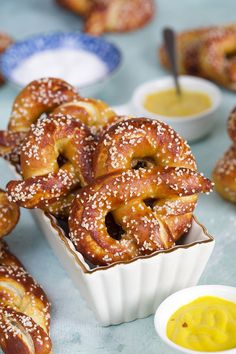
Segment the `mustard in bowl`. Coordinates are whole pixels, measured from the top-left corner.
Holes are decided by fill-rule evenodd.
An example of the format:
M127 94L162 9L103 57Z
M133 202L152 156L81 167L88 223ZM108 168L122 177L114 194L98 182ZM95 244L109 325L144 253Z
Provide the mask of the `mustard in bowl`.
M216 285L203 285L184 289L168 297L159 307L155 315L155 327L158 334L168 345L185 353L219 353L236 354L236 288L232 287Z
M174 82L172 77L166 77L144 83L135 90L131 101L132 109L137 116L145 116L154 119L163 121L170 125L186 140L193 141L200 139L210 133L213 129L219 115L218 111L221 103L222 97L221 92L216 85L204 79L190 76L180 76L179 79L182 93L179 97L175 90Z
M212 100L208 94L200 91L183 89L181 92L181 95L178 95L175 88L172 88L161 91L155 91L150 93L145 96L143 105L145 109L150 112L168 117L186 117L194 115L199 114L211 108L212 104Z

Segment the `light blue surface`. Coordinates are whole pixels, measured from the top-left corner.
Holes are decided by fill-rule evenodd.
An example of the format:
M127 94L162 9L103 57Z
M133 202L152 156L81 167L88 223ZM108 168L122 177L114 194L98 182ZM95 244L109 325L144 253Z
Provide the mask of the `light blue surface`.
M16 229L8 239L11 248L23 262L27 268L44 287L53 305L52 310L52 321L51 332L55 354L118 354L175 354L161 343L155 333L153 323L153 316L146 319L108 328L102 328L98 324L54 255L27 210L22 210L22 218ZM236 0L159 0L156 18L152 24L141 31L123 35L112 35L106 36L122 49L124 57L124 65L98 96L112 104L116 105L124 103L129 99L136 85L144 81L165 75L164 71L160 67L156 58L156 49L161 40L161 28L166 25L170 25L179 30L196 26L225 23L235 21L236 5ZM235 205L225 202L214 193L201 199L196 213L202 223L206 225L210 233L215 236L217 245L206 270L201 279L201 283L223 284L236 286L236 224ZM56 7L52 1L46 0L0 0L0 28L18 39L22 39L29 35L41 32L56 30L77 30L81 28L81 22L77 17ZM236 94L223 90L223 98L222 113L212 135L206 139L191 146L197 158L199 169L209 177L217 159L229 145L229 140L226 133L226 121L228 113L236 103ZM9 85L0 89L0 128L5 128L16 92ZM1 188L11 177L5 162L1 160L0 165Z

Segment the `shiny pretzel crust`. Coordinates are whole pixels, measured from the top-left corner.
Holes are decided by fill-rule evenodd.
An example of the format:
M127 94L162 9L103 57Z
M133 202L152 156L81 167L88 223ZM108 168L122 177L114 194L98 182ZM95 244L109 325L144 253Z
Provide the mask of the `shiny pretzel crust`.
M67 197L71 191L77 189L91 181L91 155L93 148L94 139L89 129L78 120L74 119L69 115L63 115L59 113L40 119L31 129L24 142L21 149L21 166L24 181L12 181L8 183L7 187L9 199L22 206L28 208L41 208L45 210L49 210L53 203L57 203L61 201L61 211L59 207L58 213L64 212ZM67 160L59 167L58 160L60 156Z
M196 171L196 163L188 145L176 132L163 122L155 121L144 118L131 118L126 121L124 116L122 120L108 129L100 140L95 151L93 161L93 173L95 178L116 171L132 169L136 163L143 160L148 165L144 168L149 168L153 166L168 166L189 168ZM192 213L196 205L197 199L197 194L188 198L176 198L164 201L155 201L154 207L157 212L161 214L174 240L178 239L182 234L188 230L191 225L192 219ZM131 207L126 206L124 213L128 214L132 213L132 204ZM172 210L172 215L167 215L168 210ZM151 219L151 215L146 218ZM173 213L174 208L176 212Z
M0 156L2 156L8 160L20 170L19 166L20 162L19 158L20 152L20 147L28 131L30 130L31 124L36 123L37 119L41 116L41 114L50 112L58 106L64 103L69 102L74 99L78 99L79 96L74 87L73 87L61 79L51 78L45 78L33 81L20 92L14 101L7 131L0 131Z
M153 209L146 205L144 201L154 197L164 201L179 197L188 197L200 192L209 192L211 189L211 182L193 170L176 167L167 167L161 168L155 167L148 170L143 169L135 170L128 170L124 172L116 172L99 178L79 192L73 203L69 219L70 236L77 250L83 254L85 258L95 265L106 265L118 261L125 261L141 255L149 254L157 250L169 248L174 244L173 237L168 228L163 217L156 212L155 207ZM116 240L109 236L105 222L105 218L111 211L116 221L124 230L121 240ZM131 211L128 215L126 208Z
M10 233L14 228L18 222L20 214L19 208L16 204L12 203L8 200L7 195L4 191L0 189L0 238Z
M56 108L53 113L55 114L70 115L75 119L79 119L79 120L90 128L93 134L97 134L100 135L103 131L104 127L108 125L113 123L117 118L115 112L104 102L100 100L91 98L80 98L68 103L63 104Z
M0 346L6 354L47 354L51 353L51 341L48 335L50 323L50 305L44 292L41 288L25 270L17 258L10 253L5 243L1 243L0 246Z

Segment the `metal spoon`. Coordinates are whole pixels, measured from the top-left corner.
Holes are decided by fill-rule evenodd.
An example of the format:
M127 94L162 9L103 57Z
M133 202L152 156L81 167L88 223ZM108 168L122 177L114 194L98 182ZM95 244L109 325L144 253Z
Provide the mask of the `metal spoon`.
M171 71L174 79L176 91L178 95L181 95L181 90L178 78L177 62L176 57L176 48L175 33L173 29L169 28L164 28L163 33L164 44L166 49L171 68Z

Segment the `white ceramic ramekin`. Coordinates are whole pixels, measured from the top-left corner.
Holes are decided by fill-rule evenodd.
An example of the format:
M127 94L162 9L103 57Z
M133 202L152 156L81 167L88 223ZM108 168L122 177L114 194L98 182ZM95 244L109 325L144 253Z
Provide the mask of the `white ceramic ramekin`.
M212 106L207 110L199 114L186 117L167 117L153 113L145 109L144 104L144 100L147 94L168 89L174 87L174 82L172 77L166 77L151 81L146 82L138 87L134 92L131 103L134 111L137 115L148 117L166 122L168 124L175 130L185 139L191 141L199 139L208 134L212 131L214 124L219 112L218 113L222 98L221 92L217 86L209 81L200 78L189 76L180 76L179 78L181 87L187 90L198 91L208 94L212 101Z
M166 329L167 323L172 314L176 311L182 306L187 304L193 301L197 298L203 296L214 296L222 298L236 303L236 288L234 287L219 285L201 285L184 289L173 294L163 301L157 310L155 316L154 320L155 328L158 334L163 341L172 348L188 354L209 354L209 352L197 351L188 349L178 345L171 341L167 336ZM211 352L211 354L236 354L236 348L224 351Z
M105 326L131 321L138 318L142 318L154 313L158 305L170 294L186 287L196 285L204 269L213 249L215 241L207 232L204 227L194 219L192 227L189 233L183 239L179 245L169 250L157 252L151 256L141 257L127 263L119 263L109 266L91 269L84 259L82 255L76 251L74 246L57 223L56 219L51 216L47 216L40 210L33 210L32 212L42 229L47 240L64 267L100 323Z

